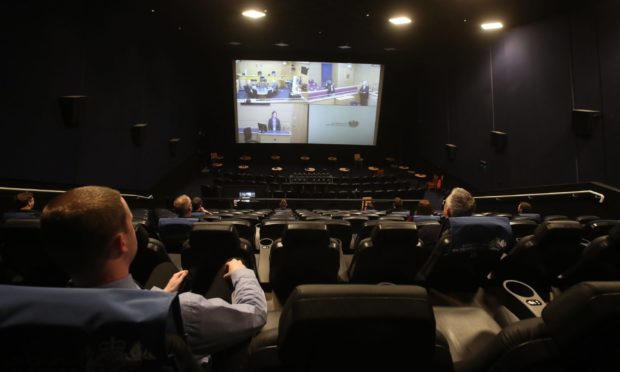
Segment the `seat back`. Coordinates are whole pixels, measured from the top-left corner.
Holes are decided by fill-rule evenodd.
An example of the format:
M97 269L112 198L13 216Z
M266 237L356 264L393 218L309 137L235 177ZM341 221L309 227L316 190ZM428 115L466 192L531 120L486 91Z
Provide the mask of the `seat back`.
M584 238L591 241L600 236L608 235L609 231L616 226L620 224L620 220L605 220L599 219L597 220L592 220L585 224L584 229Z
M2 264L7 283L39 286L62 287L67 285L70 276L58 267L53 258L44 248L42 239L39 219L27 218L29 219L10 219L5 222L1 230L2 240L0 247L0 254L2 258Z
M260 239L268 238L274 241L278 239L282 238L284 232L289 222L288 220L274 220L266 219L261 223L259 231Z
M352 233L354 234L358 234L358 233L361 229L364 223L368 221L370 217L362 216L352 216L348 217L344 217L343 220L348 221L351 225Z
M212 282L215 275L227 261L233 258L241 259L248 268L255 270L254 256L249 244L245 239L240 239L235 226L216 223L203 222L194 224L190 234L189 247L181 251L181 261L184 268L189 269L192 279L192 291L203 294L207 292Z
M510 221L510 225L512 230L513 236L516 240L533 234L535 230L538 225L534 220L526 219L520 219L518 220L514 220Z
M79 371L92 370L173 371L178 370L177 361L191 359L189 348L185 345L184 356L171 351L168 336L173 336L182 341L183 328L180 316L179 303L176 296L165 292L118 289L91 289L0 286L0 357L4 370L20 370Z
M620 344L614 341L620 331L620 282L583 282L573 287L548 304L542 312L542 317L522 320L505 327L485 348L471 356L471 360L466 361L463 370L495 371L615 371L620 370L620 362L618 355Z
M192 229L192 225L199 220L196 218L182 218L174 217L172 218L160 218L158 224L159 238L164 244L168 252L173 253L179 253L182 249L185 242L189 239L189 235Z
M439 240L441 235L442 225L438 221L432 220L428 220L424 221L420 221L414 222L418 228L418 236L420 240L425 247L434 247Z
M248 241L253 249L255 248L255 235L256 231L254 227L250 221L244 220L236 217L233 219L226 219L219 221L213 221L208 223L220 225L231 225L235 227L240 238L242 238Z
M270 283L279 299L283 302L298 284L321 284L336 283L340 264L340 254L338 248L338 244L330 239L326 224L317 222L303 223L290 223L284 232L282 239L276 241L272 246L270 260Z
M445 353L437 352L435 322L432 308L427 298L426 290L416 286L336 285L303 285L296 288L286 303L280 318L278 340L278 353L285 371L317 371L322 369L348 371L378 371L399 370L404 366L414 364L416 370L441 370L434 367L434 357Z
M616 226L611 230L607 236L597 238L590 243L585 249L577 262L560 276L559 286L564 289L583 281L620 281L620 226Z
M475 292L484 282L488 274L495 268L504 252L510 250L514 243L508 219L503 217L453 217L449 219L449 229L446 230L434 249L431 256L422 269L420 279L425 281L429 287L448 292Z
M379 224L381 222L378 220L369 220L364 223L358 232L355 236L355 238L353 246L354 249L357 249L357 247L360 243L363 240L370 237L373 230L375 226Z
M354 283L366 283L373 284L383 282L388 282L400 284L412 284L419 269L428 257L428 252L418 246L418 232L415 223L400 221L381 221L372 231L371 238L363 240L355 251L349 271L349 280Z
M137 250L136 255L130 266L130 272L133 278L144 287L152 272L159 264L166 262L172 262L162 242L156 239L150 238L146 226L141 223L134 222L133 224L137 240Z
M352 231L350 223L346 221L342 220L326 220L324 221L320 221L325 223L331 237L340 240L342 250L345 254L351 252Z

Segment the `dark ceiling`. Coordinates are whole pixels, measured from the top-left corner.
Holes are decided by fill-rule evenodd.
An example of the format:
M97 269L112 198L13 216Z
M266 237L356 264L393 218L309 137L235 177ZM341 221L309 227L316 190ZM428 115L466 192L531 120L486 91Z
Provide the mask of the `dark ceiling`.
M345 53L358 54L382 54L390 52L412 52L430 45L458 42L468 37L482 37L479 24L483 21L494 19L502 21L509 28L564 11L572 1L565 0L423 0L411 1L379 0L265 0L253 3L242 0L188 0L176 2L178 7L182 7L184 26L211 46L218 48L232 47L250 51L276 52L284 49L297 52L342 52L337 46L346 45L352 47ZM241 12L250 7L267 10L267 16L257 21L242 17ZM403 27L396 27L387 22L395 14L407 14L414 22ZM275 43L287 43L287 47L277 47ZM237 42L241 45L231 46L228 42Z

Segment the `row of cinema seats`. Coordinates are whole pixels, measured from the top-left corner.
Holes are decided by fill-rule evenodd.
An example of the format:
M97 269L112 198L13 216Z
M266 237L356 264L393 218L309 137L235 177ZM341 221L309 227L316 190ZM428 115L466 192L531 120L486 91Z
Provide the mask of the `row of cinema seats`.
M433 306L424 287L404 285L303 285L295 289L280 312L270 314L272 320L253 339L234 370L252 372L299 371L376 371L389 370L480 372L491 371L620 371L617 337L620 331L620 282L582 282L543 307L538 316L530 316L503 327L495 323L491 332L491 320L467 307L440 308ZM201 371L184 339L178 301L174 295L155 291L128 291L120 289L84 289L20 287L0 285L0 301L3 315L0 319L0 359L6 371L40 370L171 371Z

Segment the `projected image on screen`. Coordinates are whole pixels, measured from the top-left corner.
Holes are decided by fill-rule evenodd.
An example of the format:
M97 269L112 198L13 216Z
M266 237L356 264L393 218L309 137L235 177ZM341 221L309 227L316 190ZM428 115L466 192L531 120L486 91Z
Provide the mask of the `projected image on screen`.
M382 66L373 64L287 61L235 60L235 81L236 135L237 143L297 143L330 144L375 145L381 96L382 76Z

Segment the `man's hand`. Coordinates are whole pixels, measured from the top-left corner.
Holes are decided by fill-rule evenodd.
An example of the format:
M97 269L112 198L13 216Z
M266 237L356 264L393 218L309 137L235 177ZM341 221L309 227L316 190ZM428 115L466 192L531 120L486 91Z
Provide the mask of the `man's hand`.
M230 277L231 274L235 271L242 268L246 268L242 261L234 258L232 259L226 263L227 269L226 274L225 272L224 278Z
M178 292L178 289L179 291L181 285L188 274L188 270L183 270L173 274L165 288L163 290L167 292Z

